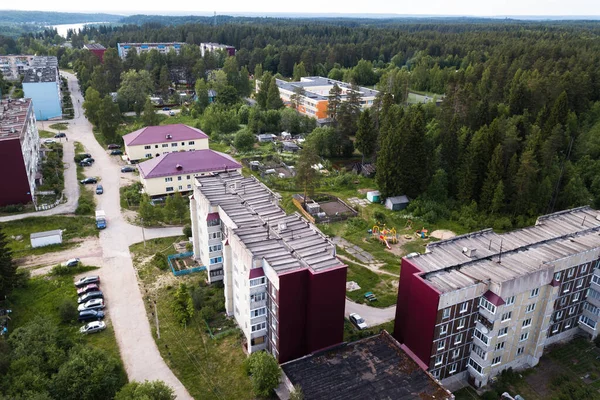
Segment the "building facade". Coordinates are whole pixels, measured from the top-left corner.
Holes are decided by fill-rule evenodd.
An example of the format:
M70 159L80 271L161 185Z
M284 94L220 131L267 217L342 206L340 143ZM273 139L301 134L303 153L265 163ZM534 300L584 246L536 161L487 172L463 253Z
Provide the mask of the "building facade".
M35 181L40 165L40 142L39 135L36 125L36 120L31 100L26 98L12 101L4 100L0 102L0 170L5 172L3 176L2 190L0 190L0 207L12 204L24 204L32 201L35 191Z
M203 150L168 153L140 163L138 167L140 174L140 182L143 184L144 190L149 196L156 196L175 193L173 192L189 192L193 190L193 184L195 177L202 176L215 172L236 171L241 173L242 165L229 156L225 154L208 149Z
M297 111L305 115L310 116L319 120L327 118L328 97L331 90L336 83L340 88L342 101L347 100L348 92L352 90L351 84L323 77L315 76L313 77L304 77L298 82L289 82L278 79L276 81L280 92L280 96L286 106L290 107L294 105ZM362 87L359 87L361 108L365 109L371 107L378 93L378 91ZM261 83L257 80L257 92Z
M204 58L205 53L208 52L219 51L217 50L226 51L228 55L229 56L235 56L236 50L234 46L231 46L223 44L213 43L208 42L206 43L201 43L200 46L201 54Z
M24 71L23 86L24 96L31 99L33 103L37 120L47 120L62 117L62 106L61 99L60 82L57 57L52 57L41 56L32 58L29 67Z
M346 266L336 258L336 247L316 228L298 214L288 215L279 207L280 196L273 192L253 177L245 178L235 171L197 178L190 204L192 224L194 254L207 268L210 283L222 280L225 288L225 305L227 314L234 317L244 335L244 346L248 353L263 350L271 352L281 364L342 342L345 301Z
M105 51L106 53L106 49L103 45L96 43L91 43L87 44L84 44L83 47L84 49L88 50L99 58L101 62L103 62L103 58Z
M25 70L29 69L29 63L35 57L31 55L0 55L0 70L5 80L13 81L18 80L20 76L24 74Z
M124 60L130 50L131 52L134 48L138 55L144 52L147 52L151 50L157 50L161 54L167 54L172 50L179 54L180 50L184 43L174 42L166 42L162 43L117 43L117 48L119 56Z
M161 155L175 152L204 150L209 148L208 137L205 133L198 129L182 124L173 124L175 125L152 126L143 128L123 136L125 147L125 152L130 161L135 162L139 160L157 157Z
M425 254L402 258L402 264L394 336L408 347L427 367L430 372L446 384L457 381L467 382L477 387L486 385L490 379L506 368L526 368L536 366L548 345L568 340L577 334L583 333L594 339L598 333L597 324L600 312L600 213L587 206L539 217L534 226L503 234L497 234L488 229L429 244Z

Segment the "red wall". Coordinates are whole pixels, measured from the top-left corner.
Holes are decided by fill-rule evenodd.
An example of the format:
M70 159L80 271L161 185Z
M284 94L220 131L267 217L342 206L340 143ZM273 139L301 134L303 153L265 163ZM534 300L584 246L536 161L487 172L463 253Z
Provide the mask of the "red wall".
M2 178L2 182L0 190L0 206L15 204L24 204L32 201L32 195L28 193L30 189L21 150L19 138L9 140L0 140L0 171L3 171Z
M94 54L99 58L102 63L103 61L103 56L106 50L104 49L92 49L88 51L90 51Z
M278 329L279 341L279 362L283 363L343 342L345 301L346 265L320 273L314 273L309 269L300 270L279 276L279 325Z
M403 258L402 262L395 324L394 337L400 342L406 345L425 365L429 365L439 300L439 292L429 285L419 276L422 272L409 259Z

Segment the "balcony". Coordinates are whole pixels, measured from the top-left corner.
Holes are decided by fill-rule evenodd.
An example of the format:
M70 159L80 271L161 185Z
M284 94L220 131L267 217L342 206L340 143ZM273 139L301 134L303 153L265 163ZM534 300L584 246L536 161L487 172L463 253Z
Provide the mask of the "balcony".
M490 320L485 316L480 313L477 317L477 322L478 322L483 326L490 332L494 330L494 322Z

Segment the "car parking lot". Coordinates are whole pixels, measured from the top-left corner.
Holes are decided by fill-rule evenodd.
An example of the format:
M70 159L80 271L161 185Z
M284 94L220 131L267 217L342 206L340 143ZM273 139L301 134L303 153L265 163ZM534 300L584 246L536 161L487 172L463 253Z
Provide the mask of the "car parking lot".
M97 275L88 275L82 277L75 281L74 285L78 295L77 304L78 302L78 322L88 322L79 329L82 334L88 334L102 332L106 327L106 323L102 321L105 317L105 310L106 305L103 293L100 288L100 277Z

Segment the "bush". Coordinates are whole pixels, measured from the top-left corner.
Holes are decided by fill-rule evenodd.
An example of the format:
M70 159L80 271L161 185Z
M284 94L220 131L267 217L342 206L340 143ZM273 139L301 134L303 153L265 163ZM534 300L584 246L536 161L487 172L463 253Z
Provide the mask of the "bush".
M208 322L214 319L216 315L216 312L214 308L210 306L206 306L201 309L199 314L201 318Z
M193 236L192 231L192 229L190 225L185 225L183 229L183 235L187 238L191 237Z
M51 269L50 274L50 275L55 276L66 276L71 274L72 273L71 268L66 266L60 265L56 265Z
M486 391L482 396L482 399L485 400L495 400L499 399L500 396L499 395L495 390L488 390L490 391Z
M70 323L76 320L78 316L78 311L74 301L65 299L59 306L58 309L60 318L63 323Z
M380 211L375 211L373 215L374 219L378 222L377 223L383 224L386 223L386 214Z
M3 207L0 207L0 213L15 213L20 212L24 210L24 205L20 204L16 204L12 205L7 205Z
M263 351L259 351L251 354L244 362L244 370L250 375L255 395L264 397L268 397L272 395L274 389L279 385L280 375L280 368L274 357L269 353Z
M161 270L167 270L168 268L168 263L167 256L161 253L157 252L158 253L155 253L152 259L152 264L156 267Z

